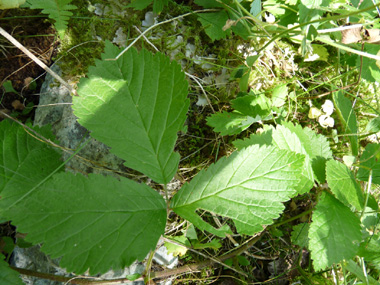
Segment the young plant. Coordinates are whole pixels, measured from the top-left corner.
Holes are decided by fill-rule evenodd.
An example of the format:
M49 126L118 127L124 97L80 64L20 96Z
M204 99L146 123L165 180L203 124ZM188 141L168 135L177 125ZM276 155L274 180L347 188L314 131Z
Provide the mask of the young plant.
M69 270L80 274L88 269L94 274L127 266L137 259L142 260L150 250L154 249L158 239L165 229L167 206L199 228L221 236L232 232L228 225L215 229L196 213L200 208L232 219L239 233L252 235L260 231L285 209L282 203L298 193L297 187L301 179L304 166L304 155L272 147L251 146L222 159L197 175L190 183L184 185L171 201L163 199L157 192L146 185L122 177L118 179L91 174L86 177L63 171L56 151L30 137L23 129L6 121L1 123L2 149L9 149L1 155L2 186L0 205L1 216L13 221L19 231L28 233L27 240L35 244L44 243L42 250L53 257L62 256L61 265ZM91 131L91 136L111 146L111 151L125 160L125 165L141 172L156 182L165 186L173 178L178 166L179 155L173 151L178 131L183 127L189 103L187 97L187 81L178 64L159 53L153 55L144 49L139 53L132 48L117 60L113 60L121 51L107 41L104 54L89 71L88 76L80 81L78 92L81 96L73 98L73 108L79 122ZM53 141L45 127L37 131Z
M360 254L370 256L365 246L370 237L362 235L357 211L364 212L371 199L369 195L364 199L360 186L346 166L334 160L326 138L316 134L310 129L287 123L266 130L262 135L253 135L247 140L234 142L239 150L221 159L200 172L171 198L166 194L165 199L149 186L123 177L117 178L92 174L85 176L62 171L64 164L59 161L60 153L31 136L21 126L5 121L0 124L0 165L1 185L0 216L13 222L20 232L27 233L26 240L34 244L43 243L42 250L54 258L62 256L61 265L71 272L80 274L89 269L90 274L104 273L111 268L115 270L126 267L136 260L143 260L150 250L154 250L159 237L164 233L168 211L172 210L198 228L221 237L234 233L253 235L260 232L283 212L285 201L299 194L308 193L315 183L329 183L331 193L320 189L318 202L307 234L315 269L319 270ZM73 97L73 108L79 123L91 131L91 137L108 145L113 153L125 160L125 165L146 175L165 189L176 173L180 157L174 150L178 133L184 125L189 104L187 97L187 82L179 64L172 62L161 53L152 54L144 49L138 52L132 47L115 61L121 50L107 41L102 56L79 83L79 97ZM201 217L202 210L225 217L229 221L217 229ZM34 129L48 142L55 140L47 127ZM378 167L377 161L371 161L371 169ZM368 177L365 172L360 177ZM344 182L344 189L339 187Z

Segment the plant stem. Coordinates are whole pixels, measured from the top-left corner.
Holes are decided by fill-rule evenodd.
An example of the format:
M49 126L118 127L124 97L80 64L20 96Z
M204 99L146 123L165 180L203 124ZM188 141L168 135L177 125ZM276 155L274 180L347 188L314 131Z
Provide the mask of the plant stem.
M22 51L42 68L49 73L56 79L71 92L75 95L78 96L78 95L75 89L64 80L57 74L53 71L34 55L20 43L13 37L3 29L0 26L0 34L2 35L14 45Z
M365 203L364 203L360 218L360 220L362 220L364 215L366 206L367 206L370 193L372 181L372 170L371 168L369 172L369 176L366 192Z
M310 214L313 210L313 208L312 208L308 210L303 212L302 213L298 215L281 222L277 223L272 225L272 227L277 227L290 222L306 215Z

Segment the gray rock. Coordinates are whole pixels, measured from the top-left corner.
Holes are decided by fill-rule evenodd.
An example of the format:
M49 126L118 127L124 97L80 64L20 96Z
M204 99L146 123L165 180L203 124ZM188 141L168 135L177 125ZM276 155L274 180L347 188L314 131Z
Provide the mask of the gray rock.
M84 141L89 137L88 131L83 127L77 123L71 107L72 98L69 92L65 87L58 85L50 75L47 75L44 83L41 89L40 102L36 112L34 124L40 126L51 124L53 133L55 134L60 145L66 148L75 149ZM123 165L123 160L110 153L109 147L93 139L79 153L78 155L86 159L74 158L66 164L66 169L75 172L79 172L83 174L94 173L109 175L116 172L123 173L127 173L128 169ZM59 259L51 259L39 250L40 246L37 245L27 249L17 248L15 249L12 262L14 266L57 275L72 276L63 269L59 267ZM135 262L130 267L115 272L111 270L98 278L104 279L111 279L124 278L128 275L143 272L145 265L139 262ZM165 247L161 246L156 253L153 260L159 264L167 267L172 268L178 264L178 258L168 254ZM51 285L62 284L64 283L45 280L32 277L24 277L24 282L28 284ZM66 160L70 155L70 153L64 151L62 160ZM173 183L170 184L171 188L178 188L177 182L173 179ZM62 72L56 65L53 70L59 74ZM141 285L145 283L141 282L131 282L127 284ZM163 281L162 284L170 285L172 281ZM173 191L176 189L169 189Z

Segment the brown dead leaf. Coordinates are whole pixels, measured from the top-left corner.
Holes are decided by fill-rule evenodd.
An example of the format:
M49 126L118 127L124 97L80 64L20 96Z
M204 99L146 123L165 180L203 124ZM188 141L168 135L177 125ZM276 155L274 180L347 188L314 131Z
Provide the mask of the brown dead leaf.
M16 110L17 110L21 111L25 109L25 107L23 103L22 103L18 100L14 100L12 103L12 107Z
M380 29L363 29L363 27L354 27L356 28L342 30L341 32L342 34L342 38L341 42L344 44L359 43L359 42L376 44L380 44Z
M380 44L380 29L367 29L369 30L365 30L365 34L366 38L365 42L375 44Z
M355 27L355 28L343 30L341 31L342 35L342 40L340 41L344 44L358 43L358 42L362 40L361 32L362 28L363 27Z

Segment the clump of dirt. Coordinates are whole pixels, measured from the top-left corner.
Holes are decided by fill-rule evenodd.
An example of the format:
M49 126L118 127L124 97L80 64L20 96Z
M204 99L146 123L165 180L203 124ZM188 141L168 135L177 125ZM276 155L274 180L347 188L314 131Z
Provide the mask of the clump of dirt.
M43 80L43 75L45 71L41 68L19 49L15 47L4 38L0 37L0 88L1 86L0 108L4 113L12 114L22 121L33 118L34 114L34 106L38 105L39 98L38 93ZM0 19L0 24L3 29L10 34L26 48L43 62L49 66L57 45L55 31L50 23L44 18L37 16L39 12L27 9L15 9L10 11Z

